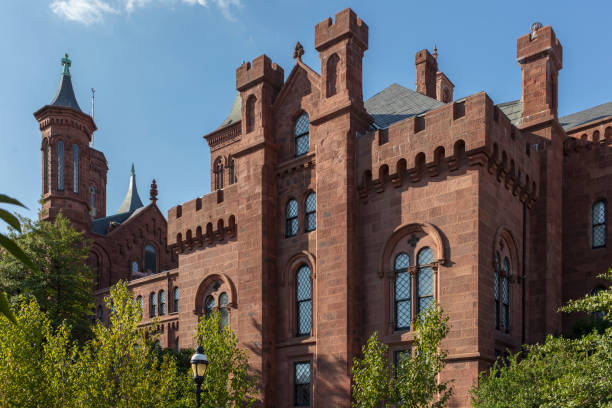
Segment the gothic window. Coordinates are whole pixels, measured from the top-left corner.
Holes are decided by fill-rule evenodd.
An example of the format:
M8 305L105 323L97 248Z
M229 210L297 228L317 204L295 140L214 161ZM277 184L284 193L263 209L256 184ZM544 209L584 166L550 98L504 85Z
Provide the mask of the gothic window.
M294 365L294 406L306 407L310 406L310 393L311 371L311 366L310 362L296 362Z
M173 298L174 304L173 310L176 314L179 310L179 289L180 288L176 287L174 289L174 294Z
M302 113L297 120L294 127L294 139L295 145L294 149L296 157L306 154L309 150L309 117L307 113Z
M337 85L338 73L337 71L339 63L339 57L334 52L329 58L327 64L327 97L331 97L337 93Z
M100 304L97 308L97 319L99 322L103 322L103 309L101 305Z
M295 285L296 289L296 322L297 336L309 335L311 333L312 323L312 290L311 271L309 266L303 264L296 273Z
M164 290L161 290L159 293L159 315L162 316L166 314L166 294Z
M409 255L402 252L396 256L394 264L395 278L394 303L395 327L398 330L409 330L412 317L411 310L411 276L409 270L410 262Z
M157 296L154 292L150 294L150 317L152 318L156 316L157 310Z
M132 267L131 269L133 273L135 272L139 272L139 265L137 261L133 261L132 263Z
M247 99L246 108L246 133L252 132L254 128L255 120L255 106L256 98L253 94Z
M306 197L305 206L305 231L312 231L316 229L316 194L313 192Z
M153 274L157 273L157 259L155 247L149 244L145 248L145 272L148 274Z
M90 209L92 218L96 218L96 205L95 207L96 199L96 191L95 186L91 185L89 188L89 197Z
M606 246L606 242L607 228L606 223L607 213L606 204L602 199L593 204L592 211L592 248L600 248Z
M79 149L78 145L74 144L73 147L73 192L76 194L80 193L79 192Z
M218 299L220 316L221 318L221 328L225 327L229 325L229 311L228 306L229 302L229 298L226 292L224 292L220 294Z
M48 175L49 171L48 160L50 151L49 146L46 140L43 143L43 189L44 193L48 193L49 189L49 184Z
M433 304L433 295L434 283L433 270L431 265L434 261L434 257L432 249L429 247L424 247L419 251L417 259L419 267L417 285L417 293L418 301L417 305L419 314L421 313Z
M57 144L57 168L58 180L57 191L64 191L64 142L60 140Z
M494 288L495 310L495 325L496 329L500 330L500 284L501 264L501 260L499 252L495 252Z
M222 158L221 157L217 157L214 162L213 166L214 180L214 186L215 190L223 189L224 175L224 171L223 167Z
M204 312L206 317L210 316L215 306L215 301L213 297L209 295L205 300L204 305Z
M506 333L510 333L510 327L509 323L510 315L510 287L509 283L511 272L510 261L508 257L504 257L502 267L503 272L502 287L502 322Z
M294 198L288 201L286 208L286 218L285 237L291 237L297 235L298 229L298 203Z

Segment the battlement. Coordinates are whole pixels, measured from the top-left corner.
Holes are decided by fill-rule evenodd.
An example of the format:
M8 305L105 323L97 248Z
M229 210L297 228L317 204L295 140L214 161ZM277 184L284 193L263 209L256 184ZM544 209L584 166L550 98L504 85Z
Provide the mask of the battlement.
M284 82L284 70L278 65L272 62L270 58L265 55L261 55L250 62L243 63L236 71L236 89L239 91L243 91L260 82L267 82L276 89L280 89Z
M524 63L529 59L537 56L541 54L549 54L557 65L559 71L562 67L562 47L551 26L547 26L539 28L533 27L531 33L522 36L517 39L517 61L520 63Z
M215 191L172 208L168 211L168 247L176 247L178 251L182 251L197 247L202 247L207 243L213 246L216 242L235 237L237 231L236 226L235 214L237 210L238 196L238 186L234 184L229 186L224 189Z
M484 167L523 201L532 202L535 198L539 161L537 154L533 153L531 136L523 133L513 125L485 93L480 93L394 124L389 128L375 131L358 139L358 166L360 196L364 198L371 192L382 193L388 186L400 187L405 183L417 184L424 180L455 172L465 167Z
M334 21L330 17L322 21L315 26L315 47L317 51L321 51L328 47L337 41L350 36L361 44L364 49L368 49L368 27L356 14L352 9L346 8L335 15Z

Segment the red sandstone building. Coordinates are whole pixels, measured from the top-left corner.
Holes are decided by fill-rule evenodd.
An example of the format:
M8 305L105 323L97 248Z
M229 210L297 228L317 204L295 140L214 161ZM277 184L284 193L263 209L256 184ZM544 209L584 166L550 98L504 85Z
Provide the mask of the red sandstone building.
M315 46L322 62L318 72L301 62L302 48L296 45L296 64L286 78L283 69L263 55L236 70L237 97L230 114L220 127L205 136L211 151L211 192L170 209L167 222L156 206L157 188L152 185L149 205L140 200L133 171L125 201L116 214L106 215L106 158L89 144L96 126L91 117L80 110L73 93L67 57L58 96L35 114L42 132L44 210L50 220L61 210L95 242L90 259L97 272L97 315L102 320L109 318L101 300L115 281L126 278L144 311L144 326L159 316L163 347L191 347L198 317L217 307L249 353L251 366L261 377L261 399L265 407L349 407L350 395L350 362L375 329L393 353L410 348L414 316L435 298L449 315L452 328L444 344L449 358L442 379L454 379L455 395L450 406L469 406L467 391L499 353L571 328L571 318L555 312L562 303L595 290L603 284L594 277L612 265L612 254L607 243L607 199L612 196L612 103L561 118L557 117L558 73L562 66L562 48L551 27L535 26L517 41L517 60L522 72L522 100L496 104L484 92L459 99L453 98L453 83L438 69L436 55L423 50L416 53L417 92L394 83L365 102L362 93L362 58L368 47L368 26L348 8L315 26Z

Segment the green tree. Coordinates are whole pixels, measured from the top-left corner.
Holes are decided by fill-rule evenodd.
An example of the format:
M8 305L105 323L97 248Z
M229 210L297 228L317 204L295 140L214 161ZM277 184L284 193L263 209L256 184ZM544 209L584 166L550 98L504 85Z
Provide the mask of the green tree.
M24 221L22 230L14 230L10 238L20 246L33 263L34 267L24 263L22 258L16 256L13 252L3 251L0 255L0 287L13 299L20 295L33 296L37 301L41 309L46 312L54 327L59 327L65 319L76 337L82 340L89 335L93 305L93 272L86 262L90 251L91 243L73 228L69 220L60 213L53 223L42 221Z
M524 352L511 355L507 361L497 361L489 372L480 373L478 388L474 387L471 392L474 407L491 407L495 408L516 407L612 407L612 327L608 327L601 331L596 330L576 339L548 336L543 344L524 346ZM612 289L608 289L571 302L560 310L567 312L604 312L604 319L612 322ZM612 272L600 276L612 281Z
M204 381L202 385L202 405L206 407L250 407L256 402L257 386L257 379L255 375L249 372L248 358L245 350L239 348L236 335L228 326L221 328L221 318L219 312L215 311L206 318L201 318L198 325L197 339L209 361Z
M445 407L452 394L452 388L449 382L438 382L438 375L444 367L447 354L441 348L441 342L449 332L448 317L444 315L439 305L435 303L419 315L415 322L415 337L411 345L412 357L409 352L404 353L397 363L397 367L393 368L390 361L387 346L381 343L376 332L372 334L363 350L363 359L354 359L352 368L353 378L353 408L400 407L423 408L427 407L438 408Z

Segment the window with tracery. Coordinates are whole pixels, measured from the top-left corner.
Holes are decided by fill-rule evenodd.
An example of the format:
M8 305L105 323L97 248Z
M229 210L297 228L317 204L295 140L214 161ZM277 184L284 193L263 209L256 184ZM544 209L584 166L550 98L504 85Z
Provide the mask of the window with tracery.
M162 289L159 293L159 315L162 316L166 314L166 292L163 290Z
M297 336L309 335L311 333L312 323L312 289L311 270L309 266L303 265L297 270L295 279L296 297L296 332Z
M57 168L58 180L57 191L64 191L64 163L65 165L64 158L64 142L60 140L57 144Z
M157 312L157 294L153 292L153 293L150 294L150 317L152 318L156 316Z
M288 237L292 237L297 235L299 223L298 220L298 202L294 199L292 199L287 202L286 207L286 213L285 236Z
M294 129L294 152L296 157L306 154L309 150L309 117L307 113L302 113L298 118L295 124Z
M419 251L417 259L418 265L417 295L418 299L417 305L418 309L418 314L430 307L433 303L434 281L434 277L432 265L434 261L434 255L432 249L429 247L424 247Z
M402 252L396 256L394 264L395 278L394 302L395 328L398 330L409 330L411 325L412 316L411 299L411 281L412 279L409 271L410 261L409 254Z
M593 204L592 211L592 248L601 248L606 246L607 230L607 213L606 204L602 199Z
M306 197L305 204L305 231L312 231L316 229L316 194L313 192Z

